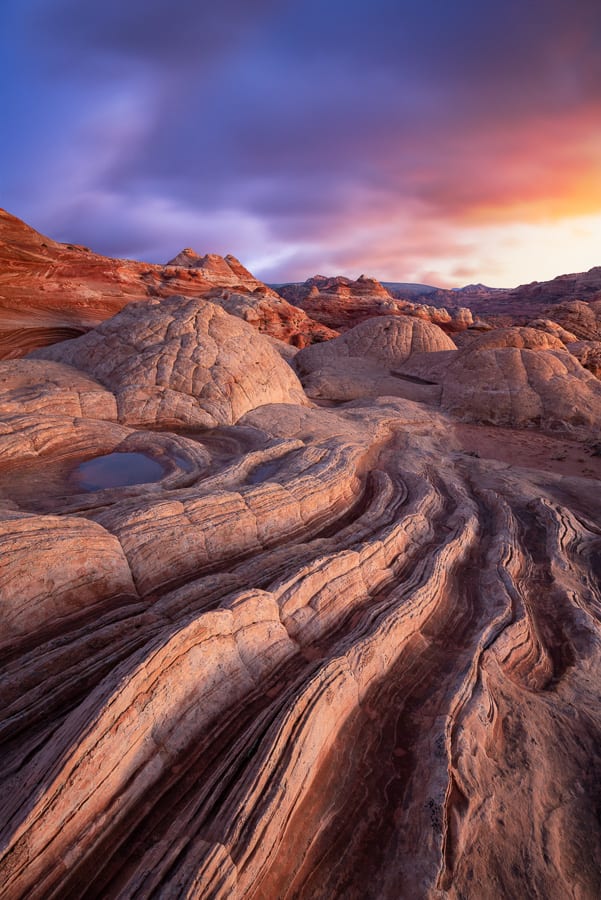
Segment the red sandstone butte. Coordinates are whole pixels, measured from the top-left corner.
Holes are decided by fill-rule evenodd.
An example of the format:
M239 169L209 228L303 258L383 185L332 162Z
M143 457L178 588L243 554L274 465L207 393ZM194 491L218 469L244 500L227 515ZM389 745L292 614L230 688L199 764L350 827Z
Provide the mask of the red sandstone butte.
M214 255L199 257L191 251L184 251L170 263L164 266L101 256L79 245L57 243L35 231L19 219L0 209L0 358L21 357L34 348L79 335L116 313L131 301L178 294L189 297L210 297L247 321L261 332L296 346L302 346L334 336L333 332L312 320L301 310L293 306L253 276L232 255L224 258Z

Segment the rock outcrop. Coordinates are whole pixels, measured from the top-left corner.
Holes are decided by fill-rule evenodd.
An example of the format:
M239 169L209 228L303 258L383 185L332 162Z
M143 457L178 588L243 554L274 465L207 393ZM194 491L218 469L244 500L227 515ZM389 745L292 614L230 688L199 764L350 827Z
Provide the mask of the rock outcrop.
M199 255L192 248L185 248L174 258L167 263L167 267L185 268L194 270L205 279L215 283L221 287L244 287L251 290L258 289L262 291L267 287L255 278L235 257L229 254L224 257L214 254ZM268 288L267 293L271 293Z
M517 428L538 427L553 431L565 431L593 438L601 415L601 384L567 352L531 350L510 347L502 349L464 350L444 371L441 400L441 408L462 420L493 424Z
M475 317L481 316L485 319L504 316L508 321L504 324L527 324L529 320L537 318L554 318L549 312L557 305L577 300L591 303L601 300L601 265L586 272L562 275L548 281L524 284L514 288L492 288L482 284L474 284L454 289L439 289L424 285L412 285L410 295L412 300L439 308L443 307L452 312L460 307L467 307ZM403 286L389 285L389 290L394 297L404 298Z
M520 304L523 310L535 305L544 306L551 306L574 300L585 300L591 302L601 300L601 266L596 266L585 272L561 275L551 280L543 282L533 282L529 284L521 285L509 292L509 298L511 302Z
M467 332L461 336L461 346L468 347L473 350L478 349L496 349L512 347L531 350L541 349L565 350L566 346L558 334L552 334L549 330L530 327L509 327L507 328L495 328L483 333Z
M246 412L266 403L305 402L301 385L291 369L267 340L245 323L210 302L175 296L162 301L155 300L130 305L114 317L82 337L36 351L34 356L67 364L90 375L115 394L120 422L131 424L161 424L178 423L208 427L233 424Z
M579 300L575 300L557 305L548 311L548 315L563 328L575 335L577 340L601 340L601 300L589 303Z
M601 341L577 341L569 344L568 349L578 360L580 364L598 378L601 378Z
M465 335L459 351L452 340L434 325L413 319L391 317L370 320L332 341L307 348L296 355L294 363L308 395L319 402L350 400L385 395L419 401L448 412L461 421L482 423L514 428L539 428L562 431L593 440L601 414L601 392L599 382L566 348L559 338L537 329L523 328L496 329L482 334ZM589 354L593 367L595 355L591 350Z
M538 329L548 333L556 337L565 344L576 341L579 339L571 332L562 327L559 323L554 321L551 319L539 318L528 323L528 327Z
M601 763L601 384L555 336L535 329L513 329L468 340L460 349L436 324L409 316L379 317L297 353L292 362L307 387L321 378L320 406L310 403L278 343L212 302L182 296L134 303L84 335L0 366L0 894L8 900L59 898L383 898L592 898L601 895L601 853L598 778Z
M21 357L36 348L78 336L116 313L130 302L177 294L192 297L207 297L218 303L222 300L237 315L236 308L257 330L300 347L335 335L332 331L313 321L301 310L291 305L252 275L232 256L221 257L210 254L202 258L186 249L170 264L163 266L101 256L80 245L58 243L40 234L15 217L0 208L0 360ZM233 304L230 298L232 293L246 298Z
M225 311L243 319L263 334L286 343L290 346L300 348L336 337L338 332L312 319L302 310L292 305L277 295L266 294L260 290L256 290L251 293L241 293L237 290L221 289L214 289L203 294L203 298L221 306Z
M427 378L404 376L399 369L413 354L442 355L455 350L455 344L440 328L428 322L404 316L369 319L334 340L302 350L296 355L293 365L299 373L308 396L317 401L348 401L362 398L384 396L398 396L413 400L434 403L439 402L440 388Z
M409 317L393 317L371 318L335 339L326 343L307 348L295 356L295 363L299 370L305 372L311 371L319 366L337 359L364 358L372 360L390 368L402 364L414 353L429 353L456 349L452 339L439 328L433 324Z
M279 290L283 296L302 309L313 319L333 329L344 331L373 317L394 315L411 316L423 319L439 326L449 333L460 332L474 324L470 309L464 308L449 310L422 303L414 303L404 298L397 299L378 281L363 275L354 281L343 276L328 278L317 275L301 284L280 285Z

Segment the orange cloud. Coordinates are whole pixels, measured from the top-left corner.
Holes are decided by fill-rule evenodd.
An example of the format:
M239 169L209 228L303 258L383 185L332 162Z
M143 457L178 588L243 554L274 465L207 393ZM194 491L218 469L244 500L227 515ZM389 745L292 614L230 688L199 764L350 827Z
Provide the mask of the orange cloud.
M598 108L593 108L557 119L544 120L534 119L520 125L503 125L483 135L475 134L451 142L446 163L442 160L440 170L420 191L420 197L449 222L481 223L557 221L564 218L591 214L601 211L601 132Z

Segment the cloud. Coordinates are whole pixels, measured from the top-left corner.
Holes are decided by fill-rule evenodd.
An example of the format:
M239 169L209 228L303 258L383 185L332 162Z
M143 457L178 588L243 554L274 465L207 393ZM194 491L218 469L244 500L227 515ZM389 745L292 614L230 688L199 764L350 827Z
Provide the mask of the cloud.
M11 35L3 65L23 74L12 83L9 107L15 116L0 149L2 202L40 228L121 256L136 252L165 259L179 242L217 251L222 245L281 277L353 267L404 280L404 273L439 271L444 278L485 265L489 274L511 271L509 245L477 254L478 230L520 223L547 223L601 211L601 149L598 125L601 106L601 17L596 2L582 0L576 8L561 0L485 4L471 0L450 4L437 0L357 0L295 3L272 0L227 0L217 7L186 0L133 0L83 4L77 0L7 0ZM109 217L119 215L111 230Z

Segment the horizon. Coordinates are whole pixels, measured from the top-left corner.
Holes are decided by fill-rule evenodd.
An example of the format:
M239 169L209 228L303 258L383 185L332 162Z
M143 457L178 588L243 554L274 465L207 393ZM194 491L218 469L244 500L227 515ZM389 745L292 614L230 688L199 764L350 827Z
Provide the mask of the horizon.
M477 280L466 283L447 286L436 284L396 279L394 280L379 277L377 273L367 272L350 273L337 271L326 274L318 271L293 280L262 280L251 267L235 253L231 253L231 249L221 253L210 250L198 251L193 246L181 247L170 259L187 250L193 253L200 258L213 255L223 258L232 257L240 263L258 280L270 287L275 288L291 284L301 284L316 278L322 278L330 280L342 277L354 281L362 277L377 281L384 286L403 285L453 291L459 291L469 287L481 287L489 289L510 291L523 286L544 282L571 275L585 274L595 268L600 268L601 264L591 266L587 269L571 272L557 272L547 279L536 279L518 284L495 286ZM111 259L162 266L168 266L171 260L161 260L154 262L148 259L130 256L108 256L78 240L60 240L40 231L31 223L21 219L9 210L0 206L0 211L20 220L24 225L44 237L66 245L81 246L98 255L104 255Z
M229 0L218 9L201 9L189 0L94 4L84 9L74 0L8 0L1 13L0 46L7 102L7 126L0 154L0 196L3 207L55 240L83 244L104 255L164 263L186 246L221 254L233 251L258 278L269 283L295 282L322 271L354 278L364 272L385 282L423 283L449 289L475 283L505 288L590 269L599 263L598 237L601 232L601 12L592 0L577 3L536 0L526 8L514 1L484 10L473 0L446 8L435 2L332 2L325 11L315 0L302 4Z

